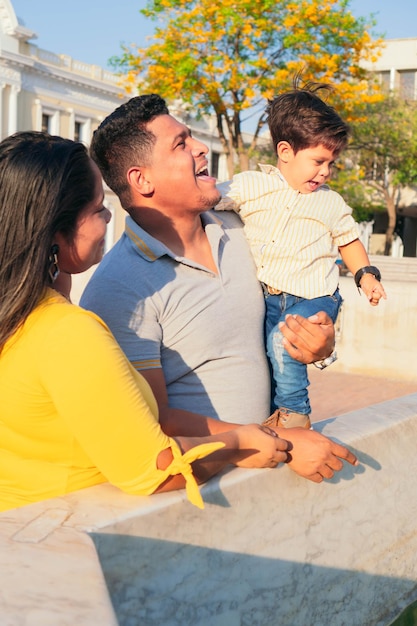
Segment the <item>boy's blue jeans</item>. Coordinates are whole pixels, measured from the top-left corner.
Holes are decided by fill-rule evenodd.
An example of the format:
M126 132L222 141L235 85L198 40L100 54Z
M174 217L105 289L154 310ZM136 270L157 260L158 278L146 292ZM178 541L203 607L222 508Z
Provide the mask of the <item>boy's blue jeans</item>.
M291 358L283 346L282 341L283 336L278 327L278 323L285 320L285 316L289 314L298 314L306 318L320 311L325 311L330 317L335 322L343 300L338 289L333 295L320 297L309 300L286 293L275 295L265 294L266 313L265 318L265 337L267 354L271 373L271 414L278 408L284 408L294 412L309 415L311 410L307 388L310 384L307 373L307 366Z

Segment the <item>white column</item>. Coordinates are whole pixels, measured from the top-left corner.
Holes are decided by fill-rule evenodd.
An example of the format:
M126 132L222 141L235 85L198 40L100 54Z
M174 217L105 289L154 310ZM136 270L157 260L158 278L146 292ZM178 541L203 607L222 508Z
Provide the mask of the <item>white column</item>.
M17 121L18 115L17 116L18 108L18 94L20 91L20 87L16 85L11 85L10 89L9 104L9 109L8 132L9 135L15 133L18 129L17 125Z
M69 114L69 121L68 138L74 140L75 119L75 115L74 110L73 108L68 108L67 111Z
M391 68L390 73L390 82L389 87L390 91L394 91L396 88L395 80L396 76L396 72L395 68Z
M55 111L51 116L51 126L50 133L54 135L60 135L60 113L59 111Z
M42 127L42 107L40 99L36 99L35 102L35 126L34 130L39 131L41 131Z
M92 128L91 120L90 118L85 121L85 122L83 130L83 138L82 136L83 143L89 146L91 142L92 134L91 128Z

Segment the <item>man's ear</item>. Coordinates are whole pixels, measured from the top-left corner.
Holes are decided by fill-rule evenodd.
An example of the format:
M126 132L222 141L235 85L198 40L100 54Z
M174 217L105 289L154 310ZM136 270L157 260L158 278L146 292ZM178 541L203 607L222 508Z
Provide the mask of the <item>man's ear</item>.
M149 179L147 175L147 168L143 167L133 166L128 170L127 175L127 179L128 183L132 190L143 195L147 196L153 193L154 189L153 185Z
M288 163L294 155L294 152L291 146L288 142L284 141L280 141L277 145L277 153L278 159L285 163Z

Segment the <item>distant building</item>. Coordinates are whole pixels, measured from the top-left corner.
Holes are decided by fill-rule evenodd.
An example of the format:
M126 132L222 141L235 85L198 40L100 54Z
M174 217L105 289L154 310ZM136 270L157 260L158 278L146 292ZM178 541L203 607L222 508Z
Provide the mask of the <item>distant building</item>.
M386 90L398 92L399 96L405 99L412 100L417 100L417 37L415 38L385 40L381 55L375 63L370 66L372 70L378 74L381 84L385 86Z
M11 0L0 0L0 140L17 131L30 130L44 131L80 141L89 146L93 132L104 118L128 98L118 83L118 78L115 74L100 67L76 60L66 55L43 50L31 42L38 35L18 21ZM215 127L210 119L194 120L185 113L179 102L171 110L174 115L189 125L195 137L207 144L210 149L209 157L212 174L221 179L227 178L226 161ZM111 247L123 231L125 215L116 196L109 189L105 189L105 203L114 215L107 233L107 248Z
M22 25L16 17L12 4L9 0L0 0L0 140L17 131L30 130L46 131L50 133L77 140L89 145L92 133L106 115L110 113L123 101L124 93L117 83L117 77L104 69L77 61L66 55L58 54L41 49L29 41L37 37L36 33ZM114 215L108 231L108 247L112 244L117 232L122 229L122 212L117 210L120 206L117 199L111 191L106 189L106 204Z
M375 63L366 67L377 74L381 84L387 92L394 91L401 97L408 100L417 100L417 37L415 38L385 40L381 55ZM401 195L398 202L397 217L397 230L404 244L404 256L417 257L417 186L413 186L401 191Z

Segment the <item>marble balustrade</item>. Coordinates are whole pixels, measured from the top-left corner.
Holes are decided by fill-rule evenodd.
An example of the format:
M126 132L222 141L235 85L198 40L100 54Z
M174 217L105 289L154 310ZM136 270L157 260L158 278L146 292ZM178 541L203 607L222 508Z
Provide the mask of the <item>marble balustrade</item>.
M190 505L182 491L147 497L130 497L107 484L0 514L0 569L1 625L8 626L301 626L345 625L376 626L390 624L398 612L417 597L417 501L414 481L417 474L417 393L318 423L316 429L350 446L358 455L360 466L347 466L332 479L318 485L297 477L286 465L272 470L233 469L201 488L206 505L204 512Z

